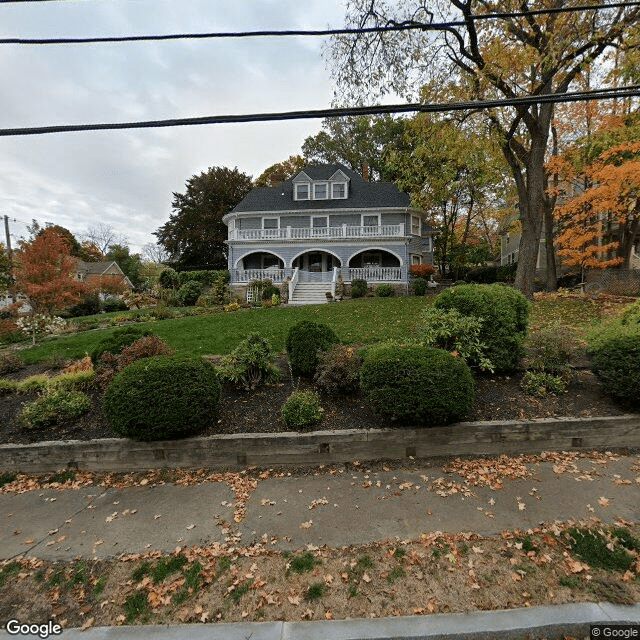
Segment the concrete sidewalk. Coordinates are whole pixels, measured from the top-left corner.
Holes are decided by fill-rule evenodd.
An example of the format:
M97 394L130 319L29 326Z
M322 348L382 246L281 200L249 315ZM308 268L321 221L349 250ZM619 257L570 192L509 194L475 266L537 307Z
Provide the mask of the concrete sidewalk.
M632 522L640 521L640 456L621 456L604 464L587 458L577 459L561 474L551 461L527 465L527 478L512 480L505 478L501 490L472 485L456 474L444 474L440 465L422 464L395 470L345 470L287 477L273 477L259 481L243 506L247 512L236 525L233 513L238 504L232 487L225 482L206 482L187 487L166 484L104 489L95 485L76 490L47 489L16 494L0 493L0 553L5 559L20 555L31 555L50 560L77 558L103 558L152 550L171 551L177 546L203 545L231 540L241 546L267 542L272 549L289 550L311 545L335 547L367 543L388 539L417 539L423 531L472 532L490 536L507 529L527 529L543 522L596 518L612 523L617 517Z

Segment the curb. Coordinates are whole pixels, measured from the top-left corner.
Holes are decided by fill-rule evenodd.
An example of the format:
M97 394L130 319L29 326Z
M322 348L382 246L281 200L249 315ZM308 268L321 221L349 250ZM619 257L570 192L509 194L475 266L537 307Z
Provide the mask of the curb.
M63 632L64 640L113 640L118 639L181 640L300 640L414 640L517 640L538 638L559 639L568 634L588 637L591 624L629 624L640 625L640 604L624 606L607 603L574 603L562 605L534 607L523 609L371 619L354 619L333 621L193 624L157 626L101 627L86 630L70 629ZM0 638L14 637L5 632L0 632Z
M365 461L384 459L422 458L468 455L489 455L534 453L546 450L584 450L640 447L640 413L627 415L586 418L551 418L516 421L463 422L447 426L418 429L329 430L304 433L299 432L228 434L171 441L143 442L115 438L84 441L55 441L30 444L0 444L0 469L7 471L51 472L65 467L96 471L125 472L159 468L227 468L248 466L313 465L347 462L355 459Z

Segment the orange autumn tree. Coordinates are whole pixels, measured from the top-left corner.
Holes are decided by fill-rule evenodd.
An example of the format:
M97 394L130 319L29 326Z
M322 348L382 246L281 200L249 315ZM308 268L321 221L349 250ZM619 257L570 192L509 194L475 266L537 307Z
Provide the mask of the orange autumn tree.
M77 304L88 291L88 287L75 279L75 260L70 256L70 243L53 229L45 229L42 233L29 242L22 242L15 259L16 265L14 271L17 291L23 294L27 300L30 308L30 325L32 329L32 340L34 345L37 325L36 315L52 316L57 312Z
M558 189L558 195L566 197L565 203L556 207L555 215L560 229L557 239L558 252L566 266L578 266L582 269L620 267L629 269L635 240L640 230L640 140L620 141L623 136L635 137L637 124L623 130L619 127L612 134L605 129L595 143L591 143L584 153L551 158L547 169L562 176L564 186ZM599 154L594 159L590 158L595 153ZM573 193L569 191L574 184ZM609 144L609 148L601 149Z

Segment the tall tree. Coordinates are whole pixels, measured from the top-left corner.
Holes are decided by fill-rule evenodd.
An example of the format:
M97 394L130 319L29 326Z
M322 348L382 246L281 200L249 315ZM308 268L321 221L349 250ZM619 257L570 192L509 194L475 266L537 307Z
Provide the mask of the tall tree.
M147 261L159 265L169 260L169 255L165 247L157 243L148 243L142 246L142 254Z
M307 163L306 159L299 155L291 155L288 159L270 166L256 179L254 183L256 187L272 187L277 186L283 182L292 178L300 172Z
M227 227L222 221L222 217L237 205L247 194L252 186L251 177L234 169L223 167L213 167L204 172L187 179L185 193L173 193L172 207L174 212L166 223L154 232L160 244L164 246L179 269L218 269L227 267L226 252Z
M460 21L463 26L450 26L437 32L427 31L364 33L336 38L332 50L337 79L344 90L361 99L372 91L416 95L421 86L426 86L425 98L429 100L517 98L544 94L561 95L570 90L578 75L589 67L593 70L610 48L622 42L640 18L640 8L632 6L562 13L531 13L535 10L576 6L567 0L435 0L427 5L420 0L347 0L347 25L361 27L382 26L410 21ZM528 296L532 296L535 271L547 200L544 169L554 104L545 103L486 110L483 114L500 138L503 152L518 190L522 235L515 285ZM474 17L486 13L498 14L495 18L477 21ZM519 17L509 17L507 12L525 12ZM455 83L455 93L451 92L451 78Z
M127 237L116 231L111 224L99 223L87 228L83 235L83 239L87 242L94 245L103 256L107 253L112 245L117 244L124 246L128 244Z
M62 236L52 227L44 230L29 242L22 242L18 252L16 253L14 275L16 282L16 289L26 297L33 317L37 314L51 316L56 312L70 307L80 302L88 287L74 277L74 261L70 254L70 244L67 238ZM33 333L32 338L35 344L35 323L32 318Z
M382 157L382 151L400 143L404 132L404 119L387 115L379 117L363 116L330 119L323 121L323 130L314 136L308 137L303 144L303 153L311 162L330 163L341 163L371 180L380 180L389 178L385 173L385 167Z

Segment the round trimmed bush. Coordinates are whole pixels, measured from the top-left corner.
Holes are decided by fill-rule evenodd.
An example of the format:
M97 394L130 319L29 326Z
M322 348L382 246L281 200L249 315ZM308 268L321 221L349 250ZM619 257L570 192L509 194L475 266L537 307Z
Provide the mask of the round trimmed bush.
M640 398L637 393L640 388L640 333L615 336L599 345L592 352L592 366L593 370L603 383L606 393L635 407L640 407Z
M282 415L285 425L290 428L297 429L309 427L319 422L322 417L322 411L318 397L313 391L296 391L289 396L282 408Z
M456 358L448 352L437 348L409 345L381 344L366 351L360 374L361 388L378 413L384 418L404 424L432 425L445 424L462 419L471 408L474 398L475 384L470 369L462 358Z
M130 326L115 330L111 335L101 340L91 354L91 359L94 365L98 363L102 354L108 352L115 356L121 353L124 348L132 344L137 340L145 336L153 335L150 331L134 326Z
M193 306L196 302L202 293L203 285L196 281L188 281L179 288L178 293L178 300L182 306Z
M426 278L421 277L417 277L412 280L411 285L413 291L416 296L423 296L426 294L428 287L428 282Z
M376 289L376 297L389 297L393 295L394 291L392 286L388 284L379 284Z
M169 356L160 356L136 361L115 376L104 395L103 402L104 411L115 433L128 438L145 441L180 438L200 431L212 423L216 416L221 392L221 387L215 367L204 359Z
M337 344L339 339L331 328L324 324L307 321L303 321L291 327L287 335L285 346L293 374L312 378L318 365L318 350L325 351L329 350L333 344Z
M523 343L526 336L530 304L524 296L514 288L500 284L483 285L465 284L446 289L439 294L434 302L434 308L455 309L464 315L477 317L483 320L479 336L480 342L486 346L485 356L494 366L496 372L510 372L517 368L519 360L524 354Z

